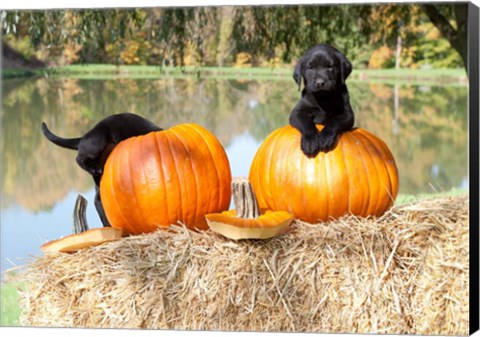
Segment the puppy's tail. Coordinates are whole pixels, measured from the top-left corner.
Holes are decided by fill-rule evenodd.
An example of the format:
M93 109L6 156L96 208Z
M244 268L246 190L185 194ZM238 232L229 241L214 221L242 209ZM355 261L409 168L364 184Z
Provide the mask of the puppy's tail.
M46 138L47 138L52 142L57 145L66 148L76 150L78 150L78 146L81 139L82 138L62 138L52 133L44 122L42 122L42 130Z

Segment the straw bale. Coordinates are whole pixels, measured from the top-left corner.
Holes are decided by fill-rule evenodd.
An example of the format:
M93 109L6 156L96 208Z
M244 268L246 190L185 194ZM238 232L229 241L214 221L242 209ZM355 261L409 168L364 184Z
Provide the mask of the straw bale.
M258 331L272 331L468 335L468 195L419 202L412 204L396 206L380 218L361 218L349 216L326 223L310 224L296 221L285 234L265 241L255 240L231 241L210 231L200 233L178 226L148 234L128 237L121 240L82 250L74 254L50 253L33 259L25 268L26 291L21 294L22 311L21 322L28 326L41 326Z

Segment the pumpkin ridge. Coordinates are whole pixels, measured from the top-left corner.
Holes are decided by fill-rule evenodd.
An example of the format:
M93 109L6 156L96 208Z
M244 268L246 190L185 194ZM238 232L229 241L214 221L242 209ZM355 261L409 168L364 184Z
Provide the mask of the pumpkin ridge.
M196 125L194 125L192 129L203 141L209 151L208 150L208 155L212 163L215 163L215 160L212 154L212 146L211 148L209 142L204 135L200 132L199 132L197 128L201 128L206 130L208 132L208 136L210 135L210 131L206 129ZM223 208L222 207L223 196L222 194L223 190L220 181L220 174L216 166L217 165L213 165L214 171L215 169L216 185L220 196L218 199L217 205L217 209ZM208 201L209 208L212 204L212 202L211 202L213 194L211 191L209 194L209 203ZM216 152L218 151L213 151Z
M130 229L134 229L135 225L131 223L129 218L128 215L125 214L125 211L122 207L120 213L125 220L126 222L127 227ZM118 161L120 166L118 171L120 171L123 169L124 165L125 164L121 161L125 159L122 157L120 157ZM130 147L129 149L128 144L125 144L124 147L126 152L129 153L130 151ZM124 201L122 199L122 202L118 204L121 205L122 205ZM129 167L128 170L130 170Z
M383 203L379 203L384 207L377 212L378 216L379 215L384 213L391 205L391 201L393 198L391 192L393 188L390 174L387 167L387 161L388 159L383 149L382 151L382 146L379 142L381 139L372 135L370 137L370 141L374 146L374 148L379 157L377 168L382 171L382 174L385 178L379 180L384 183L380 187L380 194L382 197L380 200L381 202L383 199ZM365 129L364 131L365 135L369 134ZM386 194L389 197L383 197Z
M192 218L195 218L197 213L198 207L198 201L197 194L199 190L198 183L198 178L196 174L196 170L194 168L191 160L188 160L189 164L190 170L191 175L193 175L195 183L195 185L194 183L195 189L194 193L188 193L195 197L195 202L192 201L192 204L196 204L194 210L192 214ZM188 150L181 136L180 138L176 132L172 132L171 134L173 138L174 136L182 146L185 151L185 153L188 153ZM187 218L189 218L188 215Z
M294 148L300 147L300 139L298 143L293 141L286 145L284 151L281 151L282 156L281 160L288 160L289 154L294 153ZM298 176L298 172L302 172L302 166L305 164L306 158L302 153L299 158L299 170L295 171L297 174L294 178L296 181L300 175L300 179L302 179L304 175L300 174ZM287 183L291 177L289 177L290 172L288 171L281 172L284 178L284 186L287 186ZM287 211L293 214L294 212L294 206L288 206L288 203L284 203L286 207L282 207L282 210ZM300 132L295 128L292 133L295 132ZM289 194L294 192L289 191ZM302 193L303 196L306 193ZM301 134L300 137L301 139Z
M388 182L389 186L385 186L388 196L389 194L389 199L387 199L381 212L382 213L384 212L393 204L394 198L392 194L394 192L394 188L392 180L392 176L390 173L388 166L388 160L390 159L386 154L391 152L388 149L388 148L384 142L380 138L374 137L370 137L370 141L374 143L376 152L380 155L381 161L386 173L386 175L388 178ZM366 130L365 131L366 134L370 134ZM382 150L381 152L379 148Z
M115 202L113 204L117 211L116 210L115 214L119 214L123 219L123 220L126 225L130 230L129 223L123 213L123 212L120 207L121 203L118 201L119 197L119 196L116 192L116 188L115 188L113 179L113 175L109 175L110 180L108 184L109 188L110 189L113 196L113 198ZM113 170L117 171L118 166L122 165L121 164L118 156L111 156L109 157L113 157L113 161L111 164L109 163ZM125 144L120 143L113 149L119 151L120 146L121 147L125 147ZM113 222L108 218L108 215L107 218L109 222ZM103 180L103 176L102 174L102 178ZM106 214L107 215L107 211Z
M391 207L394 203L398 193L398 171L393 155L388 148L387 144L383 140L379 139L383 150L384 152L389 154L389 155L385 164L389 177L391 191L389 189L390 201L387 207Z
M201 202L199 208L197 204L197 211L200 210L202 213L205 208L211 208L211 201L213 197L211 190L205 190L203 187L204 174L208 175L210 167L206 161L212 162L212 156L208 147L205 143L202 135L196 130L194 124L180 124L177 129L181 133L183 133L182 138L185 139L189 139L189 143L196 144L196 149L200 149L202 145L209 150L208 159L207 158L201 163L196 167L194 171L195 181L198 182L197 190L201 193L206 196L203 201L202 198L196 199ZM196 211L194 218L195 220L195 226L198 226L197 220L199 220L198 215ZM193 153L187 145L186 147L188 153ZM217 180L219 179L217 174ZM217 185L218 188L218 182Z
M157 164L158 166L159 176L161 176L162 181L162 185L166 186L165 176L164 169L162 162L162 155L160 151L160 147L163 145L159 142L159 138L163 136L162 135L161 133L155 133L155 139L156 145L155 147L158 158ZM166 213L168 219L169 217L169 209L168 204L169 198L163 192L163 199L165 200L164 204L165 206L165 210L161 210Z
M367 173L368 173L367 164L366 166L365 160L363 156L363 152L361 148L359 147L358 143L362 143L361 142L358 137L359 132L357 128L356 130L350 134L353 136L351 137L355 139L354 143L358 153L362 161L362 165L366 173ZM371 186L369 178L367 174L367 179L366 179L368 187L368 196L367 198L363 198L362 206L360 214L362 215L366 214L368 210L370 205L371 193Z
M263 168L261 173L257 168L257 175L254 180L258 183L258 191L253 190L256 194L261 208L269 208L273 209L276 205L272 205L273 201L272 195L267 195L269 189L265 187L267 179L270 183L269 169L267 170L269 164L273 155L273 151L268 152L268 162L264 156L259 156L259 160L256 160L257 155L256 154L254 158L254 162L257 163L257 167ZM257 154L262 153L261 152L261 148L268 148L271 142L276 142L277 135L287 127L283 127L276 130L269 134L263 143L262 143L257 151ZM263 180L261 175L262 171L264 174ZM252 172L252 170L249 171Z
M344 215L348 209L348 198L345 198L346 193L348 193L348 181L346 182L345 176L349 176L343 172L345 172L345 163L343 155L343 144L346 141L344 132L338 140L334 149L325 154L327 183L326 187L330 193L326 193L328 197L328 209L329 219L333 219L340 216ZM337 190L342 191L340 195ZM339 146L341 142L342 146Z
M292 153L288 151L283 151L288 147L280 141L275 140L274 145L271 152L272 156L267 159L269 164L268 169L268 175L269 181L264 183L268 185L272 184L269 180L273 180L274 183L278 182L276 190L286 191L283 195L290 195L295 193L295 191L292 191L288 182L289 178L288 172L278 172L274 166L284 158L288 158ZM288 204L285 200L285 198L280 199L275 197L273 194L268 197L275 203L275 210L279 211L280 210L291 212L294 210L288 208ZM290 127L294 129L293 132L300 132L297 130L290 126L288 126L283 128L282 133L275 138L281 137L283 133L287 132L291 133ZM274 175L272 171L277 174L280 173L281 180Z
M258 168L254 171L251 170L249 171L255 173L255 177L253 177L249 180L252 182L252 187L257 196L259 203L259 207L262 208L266 208L270 207L268 199L267 199L264 191L265 191L264 187L262 185L261 173L259 168L262 167L259 162L263 160L263 158L259 155L257 160L257 156L260 152L261 151L257 151L257 153L254 158L254 162ZM259 149L263 147L267 143L268 139L269 138L267 138L264 143L260 145ZM253 185L255 185L258 187L256 191Z
M135 178L133 174L134 170L133 168L132 170L132 165L136 165L143 166L143 164L141 161L140 163L133 160L130 160L127 165L129 171L130 183L132 187L134 200L135 200L135 212L136 214L139 210L141 214L143 211L141 207L141 203L138 202L139 199L141 199L141 195L139 193L137 188L136 187ZM130 145L128 149L129 154L128 157L132 158L132 153L135 153L139 150L135 150L138 147L137 144L143 137L136 137L128 144ZM134 225L136 227L140 224L136 223ZM131 148L134 148L133 152Z
M125 218L125 223L128 228L131 228L131 224L128 220L128 218L125 214L124 208L120 206L124 203L123 202L124 197L122 195L116 194L115 193L117 204L118 205L119 205L119 210L118 215L119 213L124 220ZM117 161L116 159L115 165L114 167L116 172L118 172L118 167L122 167L123 163L122 160L122 156L116 156ZM118 188L120 190L124 188L124 181L122 180L119 180L119 181L115 184L121 188ZM124 146L123 147L122 151L129 152L129 148L127 143L119 144ZM117 190L117 186L114 186L113 191ZM120 201L117 200L120 199Z
M273 146L269 154L268 158L265 159L267 163L266 170L266 179L259 179L269 186L271 185L272 178L271 180L272 173L273 167L272 169L273 164L277 162L278 159L277 156L280 152L277 148L281 142L276 141L276 137L277 138L280 131L285 133L285 127L277 130L278 132L275 132L275 140ZM271 189L265 189L262 187L263 190L267 190L269 194L267 197L270 202L274 204L273 207L268 207L277 210L283 208L281 204L284 204L283 199L276 200L271 194ZM276 179L273 179L276 186L277 184ZM285 184L285 181L280 181L281 183Z
M173 155L171 143L169 137L172 133L173 132L169 132L164 135L165 137L165 141L167 145L165 148L167 149L170 154L170 158L172 159L173 164L175 168L173 171L175 175L175 179L174 180L178 182L178 186L179 190L178 197L180 201L178 204L180 209L178 210L177 208L176 212L180 211L179 212L181 218L189 218L185 216L184 217L183 209L184 209L183 205L184 197L183 189L182 187L183 183L182 182L186 180L184 179L180 179L178 176L179 168L178 170L177 160L177 156Z
M127 219L126 225L128 228L132 228L135 226L129 222L131 221L128 221L128 217L125 214L125 208L121 206L120 210L120 214L121 214L123 218ZM130 153L130 150L131 144L126 143L124 147L125 148L124 152ZM122 156L118 156L118 161L120 165L115 166L118 167L124 167L122 159L123 160ZM126 186L125 182L123 179L119 181L120 187L120 189L124 189ZM127 185L130 185L132 181L130 177L130 165L127 165L128 175L130 179L130 180ZM122 201L118 204L121 205L124 203L124 197L122 197ZM128 189L128 194L132 193L132 189ZM132 207L131 203L129 206Z
M377 146L377 143L375 142L373 137L365 133L364 132L364 137L372 144L372 148L377 158L382 159L382 160L379 160L380 163L376 164L375 165L378 177L379 175L380 177L381 173L382 167L385 168L385 162L383 161L382 156L382 155ZM377 213L383 213L386 206L384 198L380 198L380 197L383 193L383 189L384 189L388 190L385 185L379 185L378 194L379 194L377 198L376 209L382 210L381 211L377 211ZM390 180L389 175L387 170L384 170L383 174L382 175L386 175L388 178L390 184ZM388 197L386 201L388 205L389 200ZM383 204L379 203L383 201ZM383 206L380 209L379 206Z
M142 178L142 179L145 183L145 186L150 186L149 182L148 181L148 177L145 173L145 166L143 160L136 164L140 166L140 171ZM146 137L138 137L133 143L135 144L137 153L140 150L145 148L144 144L147 139ZM138 205L140 206L138 206L142 213L144 213L144 209L143 209L141 204ZM142 155L142 159L144 158Z
M327 153L324 153L320 152L317 156L323 155L323 159L326 163L325 164L320 166L324 168L324 177L326 182L324 186L326 190L327 191L325 195L326 195L325 202L326 200L326 208L325 206L327 216L327 220L330 220L331 208L330 210L331 204L330 200L332 193L330 186L331 179L329 173L332 165L329 164L331 156Z
M349 135L351 135L346 133L342 136L344 137L342 144L341 142L341 149L342 158L344 165L346 171L348 172L347 166L347 162L345 156L345 148L347 145L347 143L351 142ZM347 178L347 183L348 187L346 192L348 195L347 208L349 213L351 214L350 206L351 204L351 193L350 189L351 185L350 176L349 174L346 174ZM340 145L340 144L339 140L337 146Z
M304 167L306 164L308 159L304 153L302 152L299 156L299 168L298 172L304 173L303 172L305 171ZM297 182L297 185L300 186L304 187L305 185L305 176L304 174L300 174L294 178ZM298 207L296 203L292 205L291 206L292 209L288 209L288 211L292 213L296 216L297 216L298 212L299 211L295 209ZM301 203L302 209L304 204L307 197L307 193L301 193ZM295 128L300 134L299 139L299 143L295 142L295 146L301 149L301 133ZM286 172L287 175L290 172ZM279 143L281 142L276 142Z
M372 136L365 132L362 132L362 134L369 143L372 144L372 150L375 152L370 154L375 157L381 158L381 154L378 150L376 142L373 140ZM381 186L379 185L377 200L376 209L379 209L379 206L382 206L381 210L383 211L385 204L383 204L383 205L379 203L380 199L380 196L383 192L384 187L385 189L385 185ZM380 169L376 163L375 168L376 166L376 170L378 177L380 174ZM386 172L387 177L388 176L388 172ZM384 168L384 163L382 163L382 164ZM388 203L388 198L387 201Z
M393 155L389 149L387 145L382 139L378 138L377 137L376 141L385 152L385 154L388 154L388 156L384 155L387 160L385 164L387 168L390 178L397 176L398 176L398 172L397 169ZM395 188L395 191L398 187L392 179L390 179L391 187L392 192ZM394 174L390 171L391 167L387 164L390 164L393 163Z
M283 174L282 179L283 180L278 180L274 177L277 172L275 167L276 163L280 160L279 155L282 156L284 155L284 152L280 150L279 149L282 144L276 140L275 145L275 146L272 151L273 157L273 161L270 162L269 171L269 179L272 180L272 176L274 181L279 181L278 185L279 187L284 186L288 186L287 183L288 182L287 178L288 178L286 174ZM275 206L277 210L278 209L284 210L289 207L287 207L283 197L282 199L277 201ZM272 196L270 197L275 200L275 199L277 199ZM272 175L272 170L274 170L274 172ZM270 181L269 184L271 184ZM291 193L290 190L289 193Z
M375 147L370 140L368 136L361 132L359 132L359 136L363 139L363 143L366 145L370 145L368 149L366 146L366 151L365 151L368 155L370 159L375 172L375 177L379 177L380 175L379 171L377 167L377 164L374 157L374 153L372 153L370 148L376 149L375 148ZM376 191L376 195L374 199L374 206L376 207L373 207L374 210L378 208L379 201L381 192L381 190L379 186L377 186ZM375 213L370 211L372 204L370 204L369 206L368 214L373 214Z
M298 156L300 156L299 163L299 168L298 172L300 173L295 179L297 182L298 186L302 186L304 189L305 185L305 175L301 173L306 171L305 170L304 166L308 164L308 162L303 152ZM294 203L288 211L296 215L297 217L298 212L296 203ZM302 209L305 202L306 197L307 199L307 193L301 193L301 201ZM301 147L300 142L299 144L294 144ZM314 173L318 174L318 171ZM302 137L301 135L300 138Z
M202 162L198 164L195 173L199 175L199 186L198 190L206 197L198 199L201 201L200 213L197 212L195 220L197 228L202 229L207 229L208 227L204 216L200 216L206 209L211 210L227 209L230 201L230 184L221 184L225 177L231 182L231 176L228 158L221 144L210 131L196 124L183 124L178 127L179 132L184 134L184 139L189 139L193 144L197 144L196 151L203 151L204 158ZM224 161L226 165L222 168L217 168L217 162L222 162ZM203 188L204 184L211 185L208 189ZM228 191L228 200L226 197Z

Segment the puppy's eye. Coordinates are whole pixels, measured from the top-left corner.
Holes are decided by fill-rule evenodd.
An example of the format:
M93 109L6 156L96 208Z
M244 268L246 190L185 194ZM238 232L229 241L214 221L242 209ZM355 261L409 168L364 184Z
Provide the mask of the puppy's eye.
M313 68L312 64L307 64L307 69L312 69Z

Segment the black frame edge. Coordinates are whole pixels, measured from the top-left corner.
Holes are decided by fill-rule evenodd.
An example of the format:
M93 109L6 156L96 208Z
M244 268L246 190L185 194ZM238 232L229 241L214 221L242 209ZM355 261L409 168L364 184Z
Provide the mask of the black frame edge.
M472 334L479 330L479 301L480 297L479 288L479 185L479 30L479 8L473 3L469 1L468 8L468 36L469 62L468 68L469 86L469 149L470 169L469 173L470 223L469 248L470 256L470 280L469 284L470 290L469 312L470 318L470 329L469 333Z

